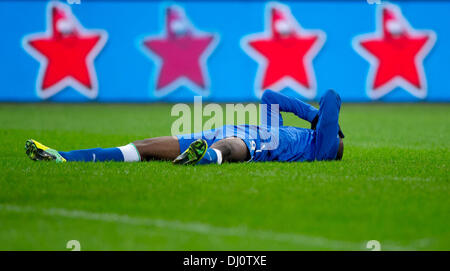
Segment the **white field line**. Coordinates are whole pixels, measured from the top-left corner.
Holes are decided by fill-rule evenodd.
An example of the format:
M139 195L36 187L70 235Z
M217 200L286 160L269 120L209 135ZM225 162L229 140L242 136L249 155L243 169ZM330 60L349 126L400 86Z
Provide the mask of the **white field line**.
M432 181L439 181L442 179L438 178L426 177L412 176L395 176L389 175L379 176L375 176L367 177L369 176L351 175L347 175L343 176L338 176L338 178L342 178L352 180L357 180L362 179L360 180L379 181L389 180L402 181L423 181L427 182ZM298 175L298 178L308 179L312 179L313 180L318 178L323 179L329 179L331 175L321 174L313 174L311 175Z
M208 235L223 236L229 236L260 239L294 244L302 246L317 247L315 248L342 250L367 250L365 247L367 241L357 242L353 242L333 240L321 237L316 237L294 233L282 233L264 230L254 230L243 227L220 227L202 223L174 221L158 219L134 217L113 213L98 213L80 210L72 210L60 208L38 208L30 206L24 206L4 204L0 204L0 211L7 212L36 214L54 217L61 217L65 218L117 223L141 226L147 226L160 228ZM401 250L411 250L416 249L413 247L405 247L393 245L392 242L385 242L381 240L382 249ZM429 241L426 240L420 243L414 242L422 246L426 246Z
M391 142L383 144L383 143L372 142L366 143L368 142L348 142L348 146L362 147L367 148L396 148L410 150L429 150L436 151L443 150L447 149L446 146L424 146L410 145L406 145L395 143L391 143Z

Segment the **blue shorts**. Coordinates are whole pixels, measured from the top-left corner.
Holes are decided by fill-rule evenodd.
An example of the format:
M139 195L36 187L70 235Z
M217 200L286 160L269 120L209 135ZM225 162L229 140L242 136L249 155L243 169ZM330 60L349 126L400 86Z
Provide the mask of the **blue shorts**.
M260 142L258 130L258 126L252 125L226 125L219 128L200 132L191 134L177 135L178 140L180 148L180 153L184 152L188 148L191 143L200 138L205 140L209 146L225 138L232 137L236 137L242 139L246 145L248 149L250 156L250 160L248 161L254 160L255 150L259 149Z

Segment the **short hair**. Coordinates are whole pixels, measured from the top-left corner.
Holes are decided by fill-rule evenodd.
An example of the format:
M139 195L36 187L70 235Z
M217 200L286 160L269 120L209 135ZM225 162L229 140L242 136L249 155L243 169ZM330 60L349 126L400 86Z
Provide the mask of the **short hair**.
M343 140L342 138L338 138L340 139L339 144L339 146L337 154L335 160L342 160L343 155L344 151L344 145Z

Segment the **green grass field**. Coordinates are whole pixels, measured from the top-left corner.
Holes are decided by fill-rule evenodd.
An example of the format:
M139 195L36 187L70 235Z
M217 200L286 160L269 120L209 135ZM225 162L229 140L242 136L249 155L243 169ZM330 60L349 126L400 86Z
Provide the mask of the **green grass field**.
M346 135L344 160L340 162L290 163L251 163L182 167L165 162L133 163L72 163L60 164L30 161L24 153L25 139L33 138L59 150L67 150L83 148L121 146L137 139L170 134L170 125L175 118L170 117L170 105L132 105L0 104L0 250L66 250L67 240L78 240L83 250L364 250L368 240L379 240L382 250L450 250L450 106L446 104L372 105L344 104L341 113L341 125ZM304 122L287 113L285 122L289 125L308 126Z

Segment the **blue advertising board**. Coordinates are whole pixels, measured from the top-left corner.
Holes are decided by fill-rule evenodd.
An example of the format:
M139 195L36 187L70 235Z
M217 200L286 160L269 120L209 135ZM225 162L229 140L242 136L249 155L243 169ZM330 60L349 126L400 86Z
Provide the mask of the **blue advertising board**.
M65 102L193 102L193 96L203 95L204 101L223 102L237 102L258 101L263 91L268 88L307 100L317 100L328 88L336 89L345 102L412 102L417 101L450 102L450 3L443 1L412 1L370 4L365 1L293 1L289 2L239 1L190 1L170 2L148 1L113 1L79 0L80 4L70 4L66 1L7 1L0 1L0 31L2 35L0 46L0 102L37 102L42 101Z

